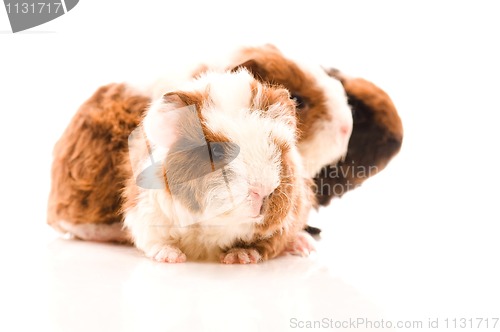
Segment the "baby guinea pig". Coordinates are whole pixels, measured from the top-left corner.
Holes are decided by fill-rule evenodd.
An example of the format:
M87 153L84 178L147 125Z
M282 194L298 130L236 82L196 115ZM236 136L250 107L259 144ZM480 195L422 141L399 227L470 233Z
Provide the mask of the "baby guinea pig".
M346 93L341 83L327 74L322 67L301 62L287 57L273 45L267 44L263 46L242 48L233 53L228 60L214 64L207 63L199 68L198 72L214 67L223 67L227 69L244 67L248 70L259 80L268 84L278 84L289 90L296 103L296 113L299 139L298 147L308 175L311 179L321 170L323 166L336 163L346 155L353 122L351 109L348 104Z
M296 144L295 104L287 90L259 82L245 68L230 72L207 72L175 91L169 92L151 104L134 136L143 139L147 149L134 149L142 143L133 140L130 147L132 163L125 159L123 166L129 176L123 194L124 223L135 245L149 257L162 262L183 262L187 259L218 260L224 263L254 263L272 258L286 251L298 254L308 253L313 247L307 235L302 232L314 198L309 177L305 174Z
M387 93L373 83L363 79L350 77L334 69L324 69L317 66L311 66L284 56L275 46L269 44L259 47L251 47L238 50L230 61L232 67L242 66L247 68L260 80L270 83L278 83L290 91L297 104L297 115L299 132L299 148L310 177L314 177L316 197L318 204L327 206L333 197L340 197L348 191L357 188L368 178L380 172L400 150L403 137L403 129L401 120L395 107Z

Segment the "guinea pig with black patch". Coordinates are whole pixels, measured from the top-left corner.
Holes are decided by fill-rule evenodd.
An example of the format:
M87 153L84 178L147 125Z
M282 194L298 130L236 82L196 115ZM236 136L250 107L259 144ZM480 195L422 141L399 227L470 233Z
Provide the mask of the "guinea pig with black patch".
M345 157L336 163L327 165L314 177L317 201L321 205L328 205L334 197L340 197L347 192L360 186L365 180L383 170L394 156L400 151L403 139L403 128L401 119L394 104L388 94L373 83L362 78L350 77L335 69L327 69L327 73L341 82L346 92L349 104L353 113L353 128Z
M286 56L274 45L268 44L263 46L238 49L231 57L229 67L247 67L258 79L271 84L279 84L289 90L297 105L297 117L299 133L299 149L309 174L314 180L318 204L327 206L334 197L340 197L347 192L360 186L365 180L381 171L399 151L402 145L403 133L402 122L394 105L387 93L371 82L361 78L350 77L335 69L327 69L298 61Z
M228 61L228 68L247 67L258 79L268 83L281 85L288 89L296 102L299 134L299 148L309 174L314 180L314 189L318 204L326 207L334 197L341 197L347 192L360 186L365 180L381 171L399 151L402 145L403 133L402 122L394 105L387 93L371 82L361 78L352 78L335 69L324 69L317 66L302 63L285 56L275 45L268 44L263 46L243 48L236 51ZM320 229L308 226L306 230L312 234L318 234ZM211 66L200 66L200 71Z
M258 80L270 84L282 86L288 90L295 101L298 133L298 146L308 175L312 178L326 165L334 164L343 159L347 152L349 140L352 130L353 121L352 114L344 88L339 80L332 78L321 66L303 62L286 57L278 48L271 44L262 45L264 46L240 48L223 61L218 60L215 64L205 63L193 75L197 74L214 67L234 70L243 67L250 71Z

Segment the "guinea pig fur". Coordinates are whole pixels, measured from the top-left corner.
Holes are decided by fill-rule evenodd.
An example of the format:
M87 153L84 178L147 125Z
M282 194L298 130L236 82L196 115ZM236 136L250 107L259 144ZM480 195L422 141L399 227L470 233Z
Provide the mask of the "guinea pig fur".
M365 180L381 171L399 151L402 145L403 133L402 122L394 105L387 93L373 83L361 78L352 78L334 69L324 69L295 61L284 56L275 46L268 44L260 47L251 47L238 50L230 61L232 66L242 66L247 68L259 79L265 82L282 85L289 90L297 105L297 115L299 132L299 150L303 158L309 175L314 178L316 198L318 203L325 206L335 197L340 197L347 192L360 186Z
M150 98L133 90L130 86L123 84L109 84L98 89L78 110L54 148L51 175L51 188L49 196L47 220L48 224L63 233L69 233L78 238L86 240L103 241L130 242L130 239L126 231L122 230L123 217L121 213L122 199L120 194L126 180L126 174L120 170L123 160L123 153L128 150L127 143L129 135L139 124L143 114L150 102Z
M263 46L243 48L236 51L225 66L227 68L247 68L257 79L270 84L276 84L284 87L289 90L296 103L299 139L299 151L304 160L305 169L311 179L326 165L334 164L340 160L346 155L353 122L351 109L348 104L346 93L341 83L327 74L321 67L292 60L288 58L274 45L268 44ZM213 65L200 66L199 73Z
M286 250L301 254L313 249L302 232L313 200L310 180L304 173L300 156L296 146L296 130L295 105L287 90L258 82L246 69L233 72L207 72L179 90L170 92L152 103L142 122L142 128L149 143L150 153L158 160L165 160L155 174L167 184L161 189L145 189L137 184L137 178L130 173L124 192L124 224L131 234L134 244L149 257L162 262L183 262L187 259L219 259L224 263L254 263L274 257ZM210 169L210 164L217 162L206 155L203 142L210 146L220 143L226 143L219 152L225 167L199 174L201 169ZM150 163L150 157L146 154L131 168ZM237 157L231 150L231 146L238 148ZM195 129L198 122L201 130ZM191 104L192 112L187 109ZM125 162L125 168L131 163Z
M340 197L347 192L360 186L365 180L383 170L390 161L400 150L403 139L403 129L402 122L392 101L387 93L371 82L364 79L346 76L336 69L327 70L329 75L340 80L344 87L348 97L348 101L353 111L353 130L345 158L337 163L328 164L314 177L316 197L320 205L328 205L334 197Z

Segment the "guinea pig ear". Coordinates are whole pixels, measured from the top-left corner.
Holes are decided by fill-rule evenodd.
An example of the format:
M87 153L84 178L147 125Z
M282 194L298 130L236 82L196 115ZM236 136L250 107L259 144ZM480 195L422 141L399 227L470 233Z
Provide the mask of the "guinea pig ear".
M244 68L248 70L254 77L256 79L263 82L268 75L267 70L255 60L254 59L250 59L234 67L231 71L234 72L242 68Z
M346 78L343 73L339 70L335 68L323 68L327 74L328 75L342 82L346 79Z
M191 104L191 100L187 94L180 92L169 92L157 101L153 103L143 121L143 124L146 135L151 142L168 149L176 142L179 136L179 127L182 115L182 109Z
M195 104L195 102L191 96L184 92L178 91L174 91L176 92L169 92L163 95L163 102L168 105L172 106L176 106L176 108L180 108Z
M273 104L268 107L265 114L266 116L280 121L287 124L289 126L296 127L296 109L295 102L291 98L290 94L288 90L284 88L277 88L275 89L270 89L264 92L265 100L272 101Z

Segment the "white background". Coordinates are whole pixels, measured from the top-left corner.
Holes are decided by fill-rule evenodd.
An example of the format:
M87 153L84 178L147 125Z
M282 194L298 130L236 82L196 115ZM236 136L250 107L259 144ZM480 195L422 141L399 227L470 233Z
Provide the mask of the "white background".
M0 8L0 140L1 148L0 177L2 217L0 274L1 330L100 331L293 330L289 319L310 320L370 317L375 320L423 320L425 327L429 319L477 318L500 317L500 219L497 207L499 198L499 132L500 22L495 1L345 1L250 1L246 2L190 1L110 1L82 0L73 10L58 19L22 33L11 34L6 13ZM317 254L309 259L290 257L255 266L222 266L211 264L168 265L152 263L132 248L64 240L44 225L52 147L79 105L99 86L111 82L147 80L191 62L201 61L229 47L272 42L289 53L372 80L388 92L400 112L406 130L403 149L386 170L312 217L323 230Z

